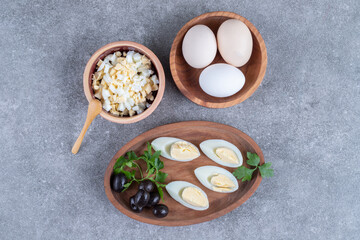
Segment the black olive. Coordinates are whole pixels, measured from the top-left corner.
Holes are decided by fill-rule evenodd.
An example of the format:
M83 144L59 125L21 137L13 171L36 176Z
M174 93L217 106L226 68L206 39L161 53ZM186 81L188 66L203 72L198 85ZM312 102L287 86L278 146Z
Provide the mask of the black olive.
M150 198L146 206L146 207L150 207L154 206L159 203L160 199L160 196L158 192L153 192L151 193L150 194Z
M146 206L150 198L150 193L149 193L146 191L141 189L135 194L134 199L134 201L137 206L142 208L142 207Z
M149 180L144 180L146 181L142 181L139 186L139 190L141 190L141 189L146 191L150 193L151 192L153 191L155 187L153 182Z
M127 183L127 179L125 175L122 173L121 173L114 175L114 173L111 177L111 186L112 190L116 192L120 192L124 189L124 185Z
M135 196L131 196L133 197L130 197L129 203L131 210L137 213L140 213L143 209L142 207L138 207L135 203Z
M169 211L168 207L166 205L162 204L159 204L154 206L153 211L154 216L159 217L157 218L162 218L167 216Z

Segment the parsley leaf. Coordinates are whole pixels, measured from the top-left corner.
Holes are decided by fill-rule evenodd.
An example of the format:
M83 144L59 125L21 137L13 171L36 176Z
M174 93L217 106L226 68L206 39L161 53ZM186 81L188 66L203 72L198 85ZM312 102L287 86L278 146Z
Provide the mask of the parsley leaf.
M165 187L167 185L156 183L158 182L155 182L158 192L160 196L161 200L165 200L163 198L163 192L162 187Z
M164 168L164 165L162 161L157 157L156 159L155 157L154 164L154 165L157 171L162 170L160 169Z
M153 154L152 155L150 159L150 161L155 162L156 162L157 159L158 161L161 153L160 149L159 151L157 151Z
M115 175L121 173L121 169L119 168L116 168L116 170L115 168L113 172Z
M233 174L236 178L241 179L242 179L243 183L245 181L250 181L252 177L253 172L257 169L249 169L244 166L240 166L242 167L237 168Z
M124 184L124 188L123 193L129 186L130 188L130 186L132 182L127 182L129 183Z
M149 175L152 175L155 171L155 169L153 168L149 169L147 169Z
M162 183L164 183L166 178L168 175L169 174L160 171L156 174L155 181Z
M237 168L233 173L233 174L236 178L241 179L246 176L246 169L245 171L246 167L245 166L241 166Z
M247 159L247 164L251 166L258 166L259 162L260 164L260 160L259 156L255 153L247 152L247 156L248 160Z
M252 175L255 170L259 169L261 177L272 177L274 174L274 170L270 168L272 164L271 162L266 163L260 166L259 167L260 160L259 156L255 153L247 152L247 159L248 157L247 163L250 167L251 166L256 168L248 168L244 166L241 166L236 169L233 173L233 174L237 179L242 180L242 182L246 181L250 181L252 179Z
M245 168L246 175L245 176L242 180L242 182L246 181L250 181L252 178L252 176L253 172L257 169L255 168L256 169L251 169Z
M132 173L128 171L124 170L121 170L121 174L122 172L126 177L128 179L132 179Z
M135 163L131 161L127 162L124 164L130 168L136 167Z
M163 195L163 191L161 187L158 186L158 188L157 186L158 192L160 196L161 200L165 201L164 200Z
M136 154L132 151L128 152L127 151L127 156L129 160L137 160L137 158Z
M117 161L114 166L114 169L119 168L121 168L128 160L123 156L122 156L118 158Z
M274 170L269 168L272 166L271 162L267 162L269 163L266 163L258 167L261 175L263 177L270 177L274 176Z

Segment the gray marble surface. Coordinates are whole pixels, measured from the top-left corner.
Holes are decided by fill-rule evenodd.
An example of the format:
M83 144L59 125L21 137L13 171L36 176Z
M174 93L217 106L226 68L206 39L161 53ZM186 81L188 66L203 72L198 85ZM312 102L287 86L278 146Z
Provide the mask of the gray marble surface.
M0 239L231 239L358 239L360 223L359 153L360 125L360 39L360 4L358 0L332 1L188 1L4 1L0 2L0 94L2 98L0 121ZM255 194L244 204L230 213L213 221L185 227L159 227L135 221L117 211L108 201L103 188L104 171L115 152L131 139L156 126L186 120L207 120L231 125L250 135L262 148L266 160L274 164L275 176L262 182ZM260 87L248 100L231 108L214 110L201 107L186 99L176 88L169 70L169 52L176 33L190 19L203 13L217 10L233 11L247 18L258 28L266 43L268 54L268 65L266 75ZM118 125L97 117L91 126L79 154L75 156L69 152L83 125L87 109L87 102L82 89L82 74L86 63L92 54L103 45L117 40L132 40L146 45L158 55L166 72L166 88L163 100L154 113L143 121L130 125Z

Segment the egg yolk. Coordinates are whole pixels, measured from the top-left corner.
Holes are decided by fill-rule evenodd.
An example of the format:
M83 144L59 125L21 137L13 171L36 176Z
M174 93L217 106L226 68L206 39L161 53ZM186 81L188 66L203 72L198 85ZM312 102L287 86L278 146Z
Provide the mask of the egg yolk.
M215 152L218 157L223 161L228 163L237 164L239 163L239 160L235 152L232 150L228 148L224 147L219 147L221 148L216 148Z
M189 142L182 141L178 141L171 145L170 151L170 155L175 159L180 160L184 160L196 158L199 154L198 150L191 144L187 143Z
M204 195L199 189L192 187L186 187L182 192L181 196L183 200L191 205L199 207L205 207L208 205L208 201L207 199Z
M211 177L210 182L213 186L212 185L213 190L223 192L231 191L231 189L235 187L235 185L232 180L228 177L222 174L216 174Z

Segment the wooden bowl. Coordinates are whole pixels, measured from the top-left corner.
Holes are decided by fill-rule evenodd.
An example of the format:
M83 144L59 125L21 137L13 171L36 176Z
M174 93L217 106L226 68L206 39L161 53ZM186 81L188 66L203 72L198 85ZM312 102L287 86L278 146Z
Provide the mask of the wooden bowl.
M108 55L117 51L128 51L132 50L140 53L148 57L151 61L154 71L157 75L159 80L159 88L157 92L154 100L151 106L142 113L131 117L122 117L113 115L103 109L100 115L104 118L108 120L116 123L127 124L137 122L147 117L156 109L160 102L163 96L165 87L165 75L164 70L160 61L154 53L149 49L141 44L129 41L120 41L116 42L110 43L102 47L93 54L89 60L85 68L83 76L83 81L84 91L87 99L90 103L90 100L95 98L93 90L91 85L92 81L92 75L95 70L97 62L101 59L103 59Z
M204 14L194 18L184 25L178 33L173 42L170 54L170 68L175 83L181 92L190 100L197 104L210 108L224 108L232 106L242 102L253 94L260 84L265 74L267 63L267 53L264 41L255 26L245 18L237 14L230 12L218 11ZM182 54L182 43L184 36L189 29L195 25L200 24L206 25L214 32L215 36L220 25L228 19L237 19L245 23L252 35L253 41L253 50L250 60L243 66L239 68L245 76L245 84L241 90L232 96L221 98L214 97L207 94L200 87L198 79L203 69L196 69L187 64ZM225 63L218 51L217 55L211 64L220 63Z
M227 125L212 122L200 121L189 121L165 125L155 128L136 137L121 148L115 155L110 162L106 170L104 178L104 185L106 194L111 203L120 211L124 214L136 220L151 224L167 226L179 226L195 224L211 220L222 216L238 207L248 199L257 189L262 179L258 171L254 172L252 180L248 182L244 182L238 181L239 185L239 189L232 193L220 193L212 191L204 187L195 177L194 170L198 167L206 165L218 166L233 172L236 168L230 168L219 165L208 158L202 152L200 157L190 162L179 162L160 157L164 163L164 167L163 171L169 174L166 179L166 183L173 181L182 180L187 181L196 185L206 192L209 200L209 208L204 211L196 211L185 207L171 198L164 188L164 203L169 207L169 214L164 218L157 218L152 214L151 209L145 209L140 213L135 213L130 210L129 203L129 198L136 193L138 187L136 183L132 184L129 189L122 193L113 192L110 186L110 178L112 174L114 165L119 157L132 150L138 155L142 154L146 148L146 144L159 137L176 137L191 142L197 146L203 141L209 139L223 139L232 143L238 147L242 154L244 159L244 165L249 167L246 163L246 151L258 153L262 165L264 162L264 157L260 148L249 136L237 129ZM138 160L141 166L144 171L147 165Z

